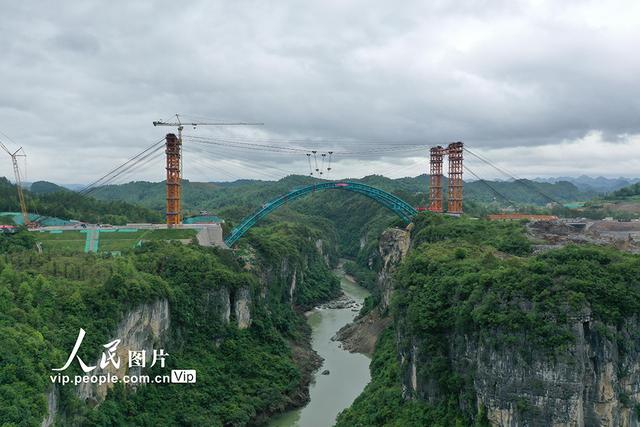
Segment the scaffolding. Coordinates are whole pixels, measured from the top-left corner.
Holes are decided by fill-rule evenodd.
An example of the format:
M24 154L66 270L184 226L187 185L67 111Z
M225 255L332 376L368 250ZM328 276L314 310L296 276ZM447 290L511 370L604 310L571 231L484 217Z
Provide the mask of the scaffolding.
M430 177L429 202L430 200L429 211L441 213L443 212L442 197L443 158L444 154L444 148L440 146L430 148Z
M175 134L171 133L166 135L166 184L167 188L166 213L166 220L168 227L175 227L181 223L181 141Z
M463 212L463 156L464 146L462 142L455 142L450 144L445 148L438 146L430 148L430 169L429 210L433 212L440 213L444 212L443 203L443 160L444 156L448 156L449 170L448 169L447 213L459 215Z
M449 171L448 194L448 213L453 214L461 214L463 210L463 143L461 142L455 142L448 145Z

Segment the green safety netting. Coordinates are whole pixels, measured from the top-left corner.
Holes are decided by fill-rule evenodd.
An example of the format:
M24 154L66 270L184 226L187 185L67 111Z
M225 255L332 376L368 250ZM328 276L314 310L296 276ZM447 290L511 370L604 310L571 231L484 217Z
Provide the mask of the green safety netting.
M41 216L36 214L30 213L29 216L30 221L36 221L42 226L59 226L72 224L72 221L70 221L58 218L45 216ZM0 216L10 216L14 223L20 225L24 225L22 214L19 212L0 212Z
M198 215L200 216L195 216L183 219L183 223L186 224L209 223L218 223L222 222L222 219L214 215Z

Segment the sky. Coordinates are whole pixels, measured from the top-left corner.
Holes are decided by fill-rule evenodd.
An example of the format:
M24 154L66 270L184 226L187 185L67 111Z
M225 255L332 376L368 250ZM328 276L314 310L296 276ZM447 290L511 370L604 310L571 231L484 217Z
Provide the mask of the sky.
M437 1L221 1L75 1L39 2L27 0L3 3L0 24L0 139L11 149L22 146L27 154L26 181L47 180L59 183L90 183L156 142L174 128L153 127L153 120L169 120L178 112L184 121L227 122L261 122L262 126L185 127L184 177L193 180L276 179L291 173L310 173L307 153L314 149L322 170L321 154L333 151L331 171L323 170L326 177L359 177L376 173L394 177L419 175L428 171L428 147L458 141L518 177L578 176L640 177L640 24L640 3L636 0L578 1L511 0ZM161 151L138 168L116 180L163 180L164 167ZM506 178L469 154L465 165L482 178ZM0 160L0 176L13 174L8 156Z

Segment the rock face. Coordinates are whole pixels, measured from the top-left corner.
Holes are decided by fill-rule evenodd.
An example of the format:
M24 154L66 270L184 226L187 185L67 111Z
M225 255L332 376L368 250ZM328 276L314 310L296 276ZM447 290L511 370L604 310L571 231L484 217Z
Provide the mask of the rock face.
M587 311L582 318L572 320L574 343L564 353L552 355L527 346L526 336L521 336L516 344L496 346L489 343L491 330L475 336L449 334L448 364L454 373L468 380L467 392L475 396L475 408L465 407L464 399L460 399L460 410L470 413L484 412L491 425L508 427L527 426L593 426L639 426L637 406L640 402L640 323L637 318L629 319L620 328L605 325L592 319ZM400 359L403 372L403 386L406 398L423 399L433 404L440 401L442 394L437 384L426 374L421 374L421 366L430 362L419 350L423 344L418 338L403 336L399 330L399 342L406 343L400 349ZM617 335L625 344L623 349L614 341Z
M305 280L305 274L310 264L318 260L316 257L319 256L321 261L327 266L331 266L331 258L327 252L325 240L319 239L309 241L315 247L315 255L307 254L300 256L293 257L289 256L283 256L278 262L266 263L255 256L255 250L249 249L249 251L254 253L250 256L245 256L245 269L253 272L259 277L261 286L259 291L256 296L263 300L271 298L280 298L279 293L281 287L285 287L286 294L288 295L288 301L291 306L297 306L304 310L313 308L300 303L297 298L298 294L304 290Z
M377 286L381 293L382 298L381 305L381 309L385 310L389 305L393 291L393 284L392 277L397 267L405 257L410 247L410 231L393 228L385 231L380 238L379 243L379 253L383 263L382 269L378 276Z
M346 325L337 332L333 338L343 343L345 349L349 351L372 355L378 338L383 330L390 324L392 319L384 313L388 307L393 293L394 286L392 278L395 271L407 254L410 246L410 230L394 229L385 229L379 240L378 254L382 263L382 267L379 273L376 285L380 291L382 304L363 316L356 318L353 322Z
M204 310L208 319L212 321L219 320L226 324L228 324L230 320L231 308L230 295L229 290L225 287L221 287L221 288L210 291L205 294L205 308Z
M568 427L587 427L592 426L625 427L640 426L640 317L635 316L616 326L604 324L592 318L590 309L585 308L580 316L568 320L573 336L573 344L559 354L531 347L525 334L516 337L516 342L496 344L495 336L499 331L486 330L470 333L447 331L446 365L453 375L465 382L457 402L460 410L473 416L484 415L491 425L504 427L539 426ZM414 336L407 332L405 318L395 318L395 326L404 395L405 399L420 399L433 404L440 403L445 395L434 378L424 367L432 366L432 353L424 350L430 346L419 336ZM377 283L382 295L381 309L387 308L394 290L393 274L408 252L411 243L408 231L392 229L387 231L380 237L379 252L383 265ZM347 336L359 330L355 323L340 333ZM358 321L368 322L369 314Z
M154 348L159 350L162 346L170 331L170 312L168 300L160 299L151 303L143 304L128 312L123 318L109 341L117 339L121 340L117 347L116 355L120 357L120 365L117 370L111 363L103 369L99 368L100 358L90 365L98 367L89 374L93 375L114 374L121 378L124 375L140 375L143 369L138 367L128 368L128 350L145 350L147 366L151 363ZM251 326L251 291L248 287L244 287L230 291L226 286L205 292L199 312L210 321L228 323L231 319L231 310L233 305L233 312L239 328L243 329ZM105 398L108 391L112 384L83 384L77 387L76 392L79 398L91 406L99 405ZM42 426L47 427L53 425L55 418L59 411L57 387L53 386L47 393L48 411L47 415L43 421Z
M128 350L145 350L147 365L150 365L154 347L158 349L169 329L170 323L169 305L167 300L161 299L149 304L144 304L129 312L120 323L113 336L113 340L117 339L121 340L117 348L117 355L120 359L120 366L116 369L113 364L108 364L104 370L98 367L89 374L93 375L114 374L120 377L124 375L140 375L142 369L138 367L128 369ZM88 403L98 404L103 401L111 384L83 384L78 387L77 392L80 399ZM99 365L99 359L93 365Z
M249 287L242 287L237 289L235 294L234 309L235 316L239 329L245 329L250 326L252 321L251 316L250 308L251 302L251 293Z
M358 318L353 322L346 325L341 328L332 339L337 340L343 343L343 348L348 351L372 355L378 338L382 332L391 322L391 317L382 317L377 309L364 316Z
M48 427L53 426L58 409L59 392L57 386L54 384L47 394L47 410L48 414L42 422L41 427Z
M297 281L297 270L294 270L292 275L291 282L289 288L289 296L290 304L294 306L294 294L296 289Z

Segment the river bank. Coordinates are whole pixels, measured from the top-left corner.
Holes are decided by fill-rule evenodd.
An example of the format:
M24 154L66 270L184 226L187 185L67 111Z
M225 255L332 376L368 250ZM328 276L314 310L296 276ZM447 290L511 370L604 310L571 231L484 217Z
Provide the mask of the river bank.
M313 350L323 359L322 365L315 373L309 388L310 401L306 406L287 412L275 417L268 423L268 427L313 427L332 426L338 413L350 405L370 380L369 367L370 358L366 355L347 351L335 337L337 332L346 325L353 322L369 292L356 284L339 269L335 273L340 277L343 296L315 308L307 313L307 321L311 329L311 342Z

